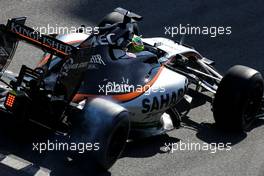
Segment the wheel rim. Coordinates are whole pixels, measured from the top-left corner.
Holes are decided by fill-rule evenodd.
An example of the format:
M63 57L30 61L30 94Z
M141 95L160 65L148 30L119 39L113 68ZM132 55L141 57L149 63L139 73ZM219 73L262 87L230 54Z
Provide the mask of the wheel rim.
M263 84L261 83L257 83L259 84L256 84L253 90L249 96L249 97L245 106L245 109L243 115L242 121L242 125L243 129L248 129L249 127L255 119L256 112L257 112L260 106L263 93Z

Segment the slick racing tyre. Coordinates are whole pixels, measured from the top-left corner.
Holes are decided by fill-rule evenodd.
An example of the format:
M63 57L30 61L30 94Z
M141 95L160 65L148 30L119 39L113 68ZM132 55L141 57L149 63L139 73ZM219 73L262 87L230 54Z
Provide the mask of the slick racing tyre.
M90 143L94 145L97 143L98 147L91 151L87 151L85 155L85 153L75 155L79 159L91 161L101 168L108 170L116 161L119 158L123 151L129 134L130 128L129 117L128 113L124 108L117 104L107 100L100 98L96 98L87 102L82 112L75 123L73 131L71 137L71 142L80 143Z
M221 81L216 93L215 98L213 104L213 113L216 125L226 130L235 132L236 131L247 131L247 130L255 119L255 117L261 105L262 98L263 94L263 79L260 73L257 71L248 67L238 65L229 69L228 71Z
M122 22L124 18L125 17L121 14L117 12L112 12L110 13L104 17L98 25L99 27L103 27L107 24L111 24L109 25L116 23ZM137 35L139 35L139 28L137 23L135 22L133 23L134 27L134 33Z

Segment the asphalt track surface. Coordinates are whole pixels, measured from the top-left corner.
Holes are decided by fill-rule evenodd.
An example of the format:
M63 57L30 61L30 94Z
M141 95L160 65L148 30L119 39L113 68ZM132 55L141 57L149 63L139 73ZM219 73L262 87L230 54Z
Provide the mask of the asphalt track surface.
M138 176L145 175L170 176L174 175L181 176L193 175L200 176L246 175L251 176L264 176L264 136L264 130L263 121L258 121L250 132L246 134L229 135L221 132L213 127L213 118L208 102L206 104L193 110L184 121L187 127L172 131L166 135L137 142L129 143L124 154L108 172L96 170L88 164L66 163L63 154L54 153L38 154L32 151L32 145L24 141L29 141L26 136L15 137L3 131L0 137L0 153L4 155L14 155L34 163L34 166L19 171L0 163L0 176L22 175L35 175L40 166L52 171L52 175L66 176L71 175L81 176L88 175L120 175ZM113 9L119 6L132 10L144 16L144 20L140 24L141 33L146 37L156 36L169 37L164 34L164 26L176 26L180 24L191 24L195 26L232 26L232 34L227 36L221 36L213 38L207 35L197 35L185 36L185 43L193 46L205 56L216 61L218 70L223 73L232 65L239 64L250 66L264 73L264 31L264 4L263 0L248 1L236 0L232 1L226 0L219 1L191 0L167 1L150 0L132 1L111 1L103 0L99 1L83 0L48 0L44 1L38 0L0 0L0 22L5 23L8 18L20 16L28 16L27 24L31 26L56 26L78 26L82 24L95 25L102 17ZM165 143L179 143L179 141L185 142L208 143L231 143L232 150L228 151L218 151L214 153L207 151L175 151L171 153L166 153L161 150ZM14 71L18 70L21 64L34 66L41 52L35 51L32 47L21 44L17 52L15 61L11 64L10 69ZM6 126L10 130L16 133L16 129ZM179 40L182 36L176 36L174 40ZM4 156L0 155L1 163Z

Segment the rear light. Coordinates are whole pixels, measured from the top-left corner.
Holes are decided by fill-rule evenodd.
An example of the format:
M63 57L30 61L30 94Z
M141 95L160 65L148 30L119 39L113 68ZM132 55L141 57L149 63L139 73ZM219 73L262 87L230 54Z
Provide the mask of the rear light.
M16 98L16 95L12 94L13 93L8 93L6 98L5 105L7 108L12 108L14 106Z

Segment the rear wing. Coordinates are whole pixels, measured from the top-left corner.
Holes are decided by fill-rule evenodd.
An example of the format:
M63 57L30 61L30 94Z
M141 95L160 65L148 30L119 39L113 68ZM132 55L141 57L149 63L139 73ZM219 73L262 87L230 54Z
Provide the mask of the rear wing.
M66 58L70 56L71 55L76 54L77 48L73 46L56 39L56 38L52 37L48 35L44 35L37 31L25 25L26 17L18 17L20 18L15 18L9 19L6 25L1 24L0 27L0 71L4 71L2 70L7 67L7 66L10 62L13 56L17 46L18 41L21 40L33 45L53 55L54 55L58 56L62 58Z
M55 38L48 35L44 35L30 27L24 25L26 20L26 17L22 17L20 18L15 18L8 20L8 22L6 26L6 30L9 32L13 33L18 39L23 40L44 50L52 54L62 57L68 56L75 53L77 48L73 46L63 42Z
M88 64L87 58L90 54L90 48L78 48L63 42L57 39L47 35L43 35L39 32L25 25L26 17L22 17L20 18L15 18L8 20L7 25L0 25L0 73L3 73L5 69L11 60L13 56L16 49L17 43L21 40L33 45L51 54L66 59L58 75L57 83L59 83L61 88L65 94L65 99L70 102L72 98L75 94L81 84L82 78ZM23 65L22 69L31 71L32 73L32 69L29 69L24 66ZM1 82L1 75L0 80Z

